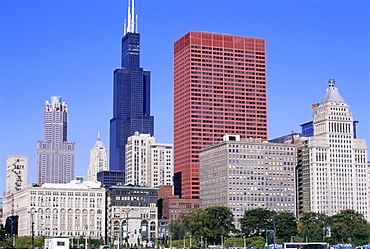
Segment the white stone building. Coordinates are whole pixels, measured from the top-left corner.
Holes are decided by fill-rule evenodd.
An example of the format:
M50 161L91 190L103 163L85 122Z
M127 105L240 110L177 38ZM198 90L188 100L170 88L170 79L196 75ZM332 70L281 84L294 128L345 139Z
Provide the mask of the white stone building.
M150 187L169 186L173 186L172 174L173 170L172 169L172 144L157 143L149 144L149 171L148 186Z
M109 170L107 160L107 149L100 139L100 134L98 134L98 138L94 146L90 151L90 163L88 169L88 181L97 181L97 173L101 171L105 171Z
M320 103L312 106L313 122L312 121L313 136L300 138L296 142L298 146L298 165L297 169L298 187L298 213L306 211L310 211L332 215L346 209L353 209L364 215L367 220L370 221L369 208L369 168L367 167L368 159L366 140L356 138L356 124L350 111L349 106L342 97L335 86L335 81L331 78L325 95Z
M87 236L93 239L105 239L106 223L106 209L105 205L106 201L106 191L101 186L101 182L91 182L87 181L83 182L74 180L66 184L53 184L49 183L43 184L31 184L26 188L4 198L4 205L14 206L14 210L7 209L4 214L4 218L11 216L18 216L18 236L31 236L32 230L32 221L35 236L68 236L72 238L83 236Z
M6 194L7 196L11 194L26 188L28 183L28 157L26 156L8 156L6 160Z
M129 184L139 186L156 187L162 185L172 185L172 145L170 144L155 143L155 138L147 134L143 134L135 133L134 135L128 138L128 142L126 146L126 159L125 182L127 186Z
M296 150L295 145L291 144L270 143L261 141L261 139L248 139L240 140L239 135L226 135L223 142L220 142L200 150L200 190L203 208L211 206L225 206L230 208L234 215L234 219L236 228L240 228L239 220L242 218L245 211L257 208L265 208L277 212L282 211L295 213L295 180Z

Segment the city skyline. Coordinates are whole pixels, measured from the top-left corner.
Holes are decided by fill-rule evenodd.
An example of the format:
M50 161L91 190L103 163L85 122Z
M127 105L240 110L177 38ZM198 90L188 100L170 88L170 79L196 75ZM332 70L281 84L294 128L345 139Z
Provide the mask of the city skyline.
M328 79L334 77L343 97L350 106L355 120L359 120L357 137L366 139L369 146L370 136L369 94L370 37L369 18L370 3L363 1L323 1L319 2L269 1L234 1L226 6L226 1L199 1L191 5L186 1L156 1L136 1L136 12L139 16L139 32L141 36L141 64L152 72L151 115L155 116L155 128L156 140L161 143L173 143L172 117L173 95L173 42L190 30L204 31L262 38L266 39L269 139L288 134L292 131L300 132L299 125L312 119L310 113L311 105L320 101ZM0 2L0 31L3 38L0 43L1 121L1 136L5 142L0 147L2 163L5 167L7 155L29 156L29 182L36 182L36 142L42 137L43 103L52 95L59 95L69 103L68 141L76 142L75 165L75 174L86 176L89 162L89 152L96 140L96 133L100 131L103 144L109 144L109 120L112 116L112 69L120 64L120 40L123 34L123 20L126 16L127 1L91 1L88 5L86 0L57 2L51 1L36 1L32 4L16 0ZM5 177L0 189L5 192Z

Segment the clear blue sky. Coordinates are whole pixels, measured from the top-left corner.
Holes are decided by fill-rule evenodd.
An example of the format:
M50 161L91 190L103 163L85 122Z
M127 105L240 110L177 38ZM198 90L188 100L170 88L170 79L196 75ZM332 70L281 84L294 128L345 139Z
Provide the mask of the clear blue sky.
M173 42L189 31L204 31L262 38L267 39L267 60L269 139L287 134L293 130L299 133L301 124L312 119L311 104L319 102L325 94L328 78L334 77L340 93L350 106L355 119L359 121L357 135L370 141L370 1L364 0L293 0L289 1L265 0L136 0L136 12L139 16L139 32L141 36L141 66L152 72L152 113L155 117L155 134L157 142L173 143ZM62 96L62 100L67 102L69 108L68 141L76 141L76 153L75 174L86 176L90 151L100 131L104 145L109 146L109 121L112 116L112 80L113 70L120 66L120 43L123 33L123 22L127 14L127 0L0 0L0 139L0 160L2 167L0 191L5 191L5 173L6 157L10 155L29 155L29 182L35 182L37 140L43 139L43 103L53 95Z

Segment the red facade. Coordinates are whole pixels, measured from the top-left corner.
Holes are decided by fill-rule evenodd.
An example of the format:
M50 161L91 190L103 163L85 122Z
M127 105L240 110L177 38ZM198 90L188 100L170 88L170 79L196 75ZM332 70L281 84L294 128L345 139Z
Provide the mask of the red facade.
M226 133L238 135L242 138L252 137L267 140L267 101L265 43L265 39L245 37L212 33L190 31L175 42L174 47L174 167L175 173L181 173L181 198L199 198L199 149L221 141Z

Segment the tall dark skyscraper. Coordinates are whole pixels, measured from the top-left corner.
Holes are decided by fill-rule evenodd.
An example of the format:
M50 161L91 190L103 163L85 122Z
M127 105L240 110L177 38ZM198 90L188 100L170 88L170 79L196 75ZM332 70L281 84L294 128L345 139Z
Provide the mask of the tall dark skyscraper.
M127 142L127 138L132 135L137 131L141 133L154 135L154 117L150 115L150 71L145 71L140 66L140 35L137 31L137 22L134 17L134 1L129 0L128 9L128 22L125 21L124 36L122 39L122 49L121 68L115 69L114 74L113 113L113 117L110 121L110 170L125 170L125 147Z

